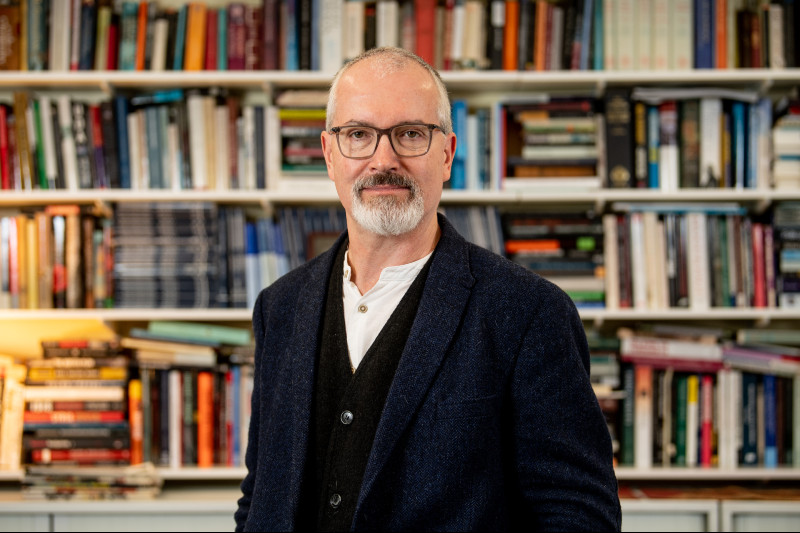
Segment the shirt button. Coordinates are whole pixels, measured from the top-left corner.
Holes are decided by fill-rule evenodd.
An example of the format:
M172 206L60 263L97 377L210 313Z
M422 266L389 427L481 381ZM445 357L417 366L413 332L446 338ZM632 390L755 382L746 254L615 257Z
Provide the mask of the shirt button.
M335 493L330 496L329 502L330 506L334 509L338 508L340 504L342 499L341 496L337 493Z
M348 410L346 410L341 413L340 418L340 422L341 420L342 424L347 425L351 424L354 418L354 417L353 413Z
M366 313L368 309L368 308L366 305L362 304L358 306L358 312L362 313Z
M349 270L344 270L344 276L345 278L349 278L349 274L350 274Z

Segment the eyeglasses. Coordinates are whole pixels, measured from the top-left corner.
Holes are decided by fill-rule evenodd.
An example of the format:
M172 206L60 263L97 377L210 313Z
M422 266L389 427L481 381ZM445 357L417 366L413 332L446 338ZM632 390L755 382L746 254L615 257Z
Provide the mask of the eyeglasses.
M361 125L334 127L329 131L336 136L339 149L343 156L352 159L366 159L371 157L376 151L382 135L387 135L391 146L396 154L401 157L417 157L427 154L431 145L434 130L442 131L441 127L434 124L416 123L398 124L384 129Z

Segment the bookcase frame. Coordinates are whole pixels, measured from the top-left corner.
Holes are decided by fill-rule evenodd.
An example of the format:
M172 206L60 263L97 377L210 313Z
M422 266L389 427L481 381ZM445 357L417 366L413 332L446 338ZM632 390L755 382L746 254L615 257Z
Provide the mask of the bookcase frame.
M504 94L575 92L600 97L609 86L694 87L720 87L743 90L755 90L762 94L785 94L800 83L800 69L733 69L725 70L653 71L592 71L524 72L517 71L443 72L442 77L452 94L482 102L491 101ZM4 72L0 79L0 99L6 100L14 90L22 90L98 94L107 98L118 91L221 87L249 92L263 92L270 102L281 89L328 88L331 73L268 71L244 72L87 72ZM776 201L800 200L800 190L683 190L667 193L656 190L604 189L594 192L563 193L553 192L466 191L444 190L442 205L492 205L502 207L531 207L554 204L607 211L614 202L737 202L754 212L762 212ZM203 201L261 207L266 211L285 205L332 205L338 202L329 180L322 178L318 189L277 190L165 191L152 190L0 191L0 208L75 203L84 205L141 202ZM711 309L702 312L680 309L657 311L586 309L579 310L585 324L597 327L607 323L629 324L638 321L679 321L718 322L767 327L777 322L800 326L800 311L777 309ZM93 318L117 327L126 323L153 320L177 320L250 323L250 309L107 309L39 310L0 310L0 320L30 319L43 320ZM800 481L800 469L737 468L733 470L670 468L639 469L625 466L617 469L619 481ZM246 473L244 468L213 467L207 468L186 467L178 469L159 468L160 476L168 483L198 482L209 485L210 494L220 482L228 489L226 498L234 498L239 482ZM22 479L22 471L0 472L0 484L15 485ZM20 507L23 512L37 512L35 507L14 501L0 505L0 515L12 512L4 507ZM719 517L714 510L709 516L709 528L715 529ZM627 508L646 510L646 504L632 501ZM92 502L93 509L100 511L101 502ZM731 519L726 513L721 523L729 524Z

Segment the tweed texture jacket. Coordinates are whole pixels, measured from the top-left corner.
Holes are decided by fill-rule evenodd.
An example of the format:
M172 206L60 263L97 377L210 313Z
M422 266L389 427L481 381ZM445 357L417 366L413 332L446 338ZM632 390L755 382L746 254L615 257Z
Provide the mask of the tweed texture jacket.
M432 530L450 531L526 529L547 531L620 530L621 516L609 432L589 381L589 353L582 324L573 303L559 288L534 273L468 242L440 215L441 237L435 251L419 307L386 400L364 474L351 530ZM242 493L235 516L237 531L293 531L306 467L314 386L315 361L320 351L321 324L330 272L343 235L331 250L291 272L260 293L253 314L256 354L251 418Z

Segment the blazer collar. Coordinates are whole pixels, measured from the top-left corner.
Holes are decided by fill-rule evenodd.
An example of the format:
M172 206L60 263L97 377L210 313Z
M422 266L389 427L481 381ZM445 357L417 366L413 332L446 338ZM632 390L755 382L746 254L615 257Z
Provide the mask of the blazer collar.
M468 244L456 231L443 215L439 215L438 219L442 233L433 256L431 266L417 313L407 342L386 400L364 476L356 512L357 517L359 508L426 395L442 362L447 349L454 337L469 299L474 280L470 272Z

